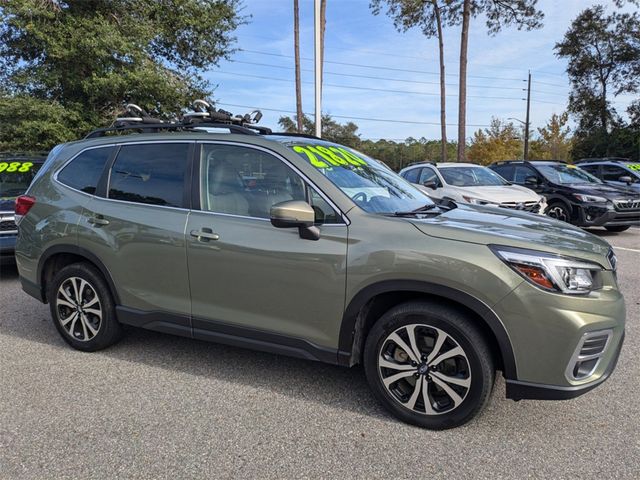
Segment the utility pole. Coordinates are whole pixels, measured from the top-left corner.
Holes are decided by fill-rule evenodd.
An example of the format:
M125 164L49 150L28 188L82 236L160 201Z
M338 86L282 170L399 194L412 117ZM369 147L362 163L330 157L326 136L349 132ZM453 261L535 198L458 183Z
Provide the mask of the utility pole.
M527 98L526 113L525 124L524 147L524 161L528 160L529 154L529 140L530 118L530 105L531 83L531 74L529 70L528 77Z
M298 133L303 133L304 129L303 124L303 115L302 104L301 83L300 61L299 40L299 4L298 0L294 0L294 44L295 66L296 99L296 115L297 129Z
M321 42L322 36L321 13L321 0L314 0L314 46L315 74L315 134L317 137L321 137L321 97L322 91L321 87L322 79L322 72L321 68L322 56L322 49Z

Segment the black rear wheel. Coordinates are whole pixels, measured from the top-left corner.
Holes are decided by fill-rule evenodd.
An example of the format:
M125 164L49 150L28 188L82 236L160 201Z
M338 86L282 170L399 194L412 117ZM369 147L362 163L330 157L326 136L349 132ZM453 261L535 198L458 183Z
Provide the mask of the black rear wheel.
M107 347L117 342L121 337L122 329L116 318L114 303L107 285L99 271L87 263L77 263L66 266L56 273L49 285L47 296L55 326L65 341L74 348L85 351L96 351Z
M465 315L454 309L440 305L435 302L408 302L391 309L378 320L367 337L364 354L364 366L368 382L375 396L395 416L408 423L435 430L457 427L469 421L482 410L488 401L494 381L495 371L493 359L483 335Z

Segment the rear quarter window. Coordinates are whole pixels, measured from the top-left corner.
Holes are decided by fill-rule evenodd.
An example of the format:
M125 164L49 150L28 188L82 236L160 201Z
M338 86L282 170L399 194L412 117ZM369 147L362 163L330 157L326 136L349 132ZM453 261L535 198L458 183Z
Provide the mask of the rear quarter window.
M63 184L80 191L90 194L95 194L98 182L105 167L106 163L113 153L115 147L104 147L90 149L82 152L78 155L59 172L57 179Z

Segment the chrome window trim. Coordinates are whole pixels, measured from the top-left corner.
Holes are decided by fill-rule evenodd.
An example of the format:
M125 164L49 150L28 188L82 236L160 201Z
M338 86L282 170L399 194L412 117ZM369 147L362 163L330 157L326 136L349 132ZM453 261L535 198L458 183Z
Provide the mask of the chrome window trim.
M243 147L258 150L273 156L289 167L298 175L302 178L304 182L328 203L335 211L339 213L344 223L332 224L319 224L323 226L333 225L337 226L350 225L350 220L342 210L336 206L334 202L314 183L290 161L277 152L262 146L232 141L195 140L199 144L207 144L230 145ZM270 221L271 220L260 217L244 216L199 210L211 213L217 213L223 215L264 220ZM197 177L201 180L200 176Z

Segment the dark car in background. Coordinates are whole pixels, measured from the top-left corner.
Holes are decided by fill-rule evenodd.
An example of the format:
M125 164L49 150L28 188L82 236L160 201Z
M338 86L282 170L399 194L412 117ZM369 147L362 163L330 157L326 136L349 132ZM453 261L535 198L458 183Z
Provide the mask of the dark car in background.
M0 153L0 261L13 260L15 246L17 235L17 230L14 213L15 199L26 191L38 171L46 159L46 153Z
M582 227L590 227L601 226L612 232L622 232L634 225L640 225L640 194L627 189L609 185L577 166L558 161L503 161L490 164L490 168L512 183L525 186L546 197L548 206L546 212L548 216Z
M581 168L607 183L618 187L625 188L640 192L640 163L632 161L629 159L608 157L610 158L588 159L583 159L575 163Z

